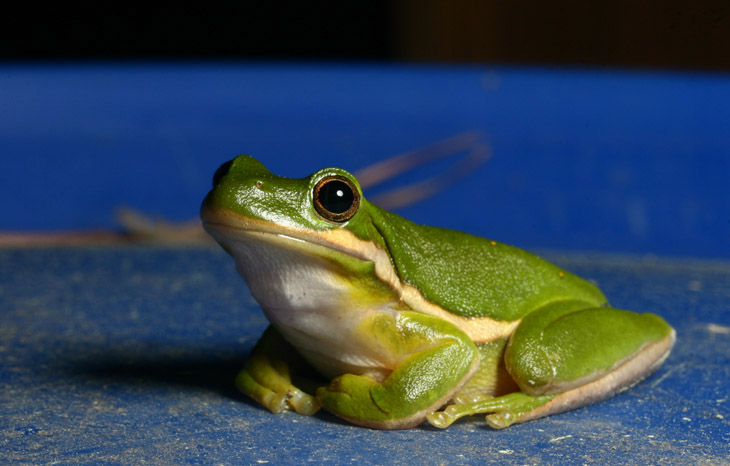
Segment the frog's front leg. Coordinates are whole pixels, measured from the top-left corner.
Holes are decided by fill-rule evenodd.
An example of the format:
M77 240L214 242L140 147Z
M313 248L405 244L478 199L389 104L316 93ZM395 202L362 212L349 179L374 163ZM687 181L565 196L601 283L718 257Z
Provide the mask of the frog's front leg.
M521 422L569 410L605 399L631 386L650 374L664 361L673 346L675 335L674 330L661 318L652 314L642 314L605 307L587 307L579 302L563 301L550 304L527 315L511 337L504 353L505 367L521 391L498 397L482 396L463 404L455 404L429 416L429 422L438 427L446 427L462 416L488 412L487 421L493 428L504 428L516 422Z
M320 387L317 391L317 397L325 409L342 418L356 424L372 428L391 429L409 428L420 424L428 414L447 402L469 379L478 367L479 355L476 346L469 337L453 325L438 318L410 311L404 311L392 315L385 313L376 315L364 321L358 329L396 365L382 382L366 375L345 374L337 377L326 387Z
M300 368L308 365L286 341L275 328L270 326L264 333L252 351L244 369L236 376L236 385L239 390L270 410L274 413L279 413L292 409L301 414L311 415L319 411L320 405L314 396L307 393L293 384L291 379L290 368Z

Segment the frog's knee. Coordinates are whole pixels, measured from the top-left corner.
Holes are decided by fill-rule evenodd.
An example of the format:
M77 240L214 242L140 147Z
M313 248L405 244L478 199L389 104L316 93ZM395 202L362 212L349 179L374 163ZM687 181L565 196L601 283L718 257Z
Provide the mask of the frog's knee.
M556 368L547 350L537 341L531 341L529 345L521 344L526 342L518 340L518 344L509 344L505 356L505 367L523 393L534 396L542 395L548 392L555 380Z

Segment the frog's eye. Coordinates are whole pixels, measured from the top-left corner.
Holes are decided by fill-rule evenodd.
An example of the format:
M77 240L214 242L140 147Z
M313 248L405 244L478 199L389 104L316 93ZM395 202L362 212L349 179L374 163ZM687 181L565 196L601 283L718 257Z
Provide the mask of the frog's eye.
M313 192L313 196L314 206L317 212L327 221L338 223L342 223L347 221L354 216L359 206L360 200L359 192L353 182L343 176L335 175L331 175L323 178L315 185Z
M216 171L213 177L212 183L214 187L218 185L222 179L228 172L231 166L233 161L229 160L221 165Z

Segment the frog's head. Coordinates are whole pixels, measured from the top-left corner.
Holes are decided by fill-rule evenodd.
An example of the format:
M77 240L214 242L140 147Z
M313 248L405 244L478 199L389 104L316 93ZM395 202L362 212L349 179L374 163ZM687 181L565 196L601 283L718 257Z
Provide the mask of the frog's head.
M370 206L364 198L358 182L349 172L338 168L326 168L300 179L287 178L274 175L253 157L242 155L219 166L213 178L213 188L206 197L201 208L201 217L209 233L218 228L234 228L259 230L272 233L292 233L297 237L310 234L318 236L323 232L341 229L356 230Z
M394 301L392 290L399 285L390 259L383 246L384 240L373 224L371 214L380 210L365 200L357 180L347 171L336 168L325 168L299 180L273 175L253 157L242 155L222 165L214 175L213 188L202 203L201 216L205 229L235 260L238 271L243 277L271 323L285 333L287 339L303 351L317 347L334 333L349 331L357 320L355 310Z
M345 170L338 168L324 168L305 178L295 179L274 175L252 156L241 155L219 167L213 178L213 187L204 200L201 209L201 218L206 231L227 251L235 256L233 249L242 242L247 242L255 235L287 241L268 241L267 246L291 245L291 240L298 242L311 254L333 256L323 249L339 253L334 255L335 262L346 260L342 254L351 258L383 264L390 263L384 239L376 224L381 224L383 215L394 216L367 201L356 178Z

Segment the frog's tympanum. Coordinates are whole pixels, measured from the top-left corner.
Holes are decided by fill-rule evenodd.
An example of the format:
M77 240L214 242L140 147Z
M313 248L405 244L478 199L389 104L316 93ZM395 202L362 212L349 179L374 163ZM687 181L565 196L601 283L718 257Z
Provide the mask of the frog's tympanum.
M230 254L270 323L235 382L240 390L275 413L290 410L309 415L322 408L354 424L381 429L407 429L426 421L443 428L465 415L485 414L488 425L500 428L593 403L628 388L654 371L667 358L675 339L675 332L661 317L612 308L598 287L519 248L457 231L415 224L366 201L354 176L339 168L325 168L299 180L275 176L254 158L242 155L222 165L214 175L213 188L203 202L201 215L206 231Z

